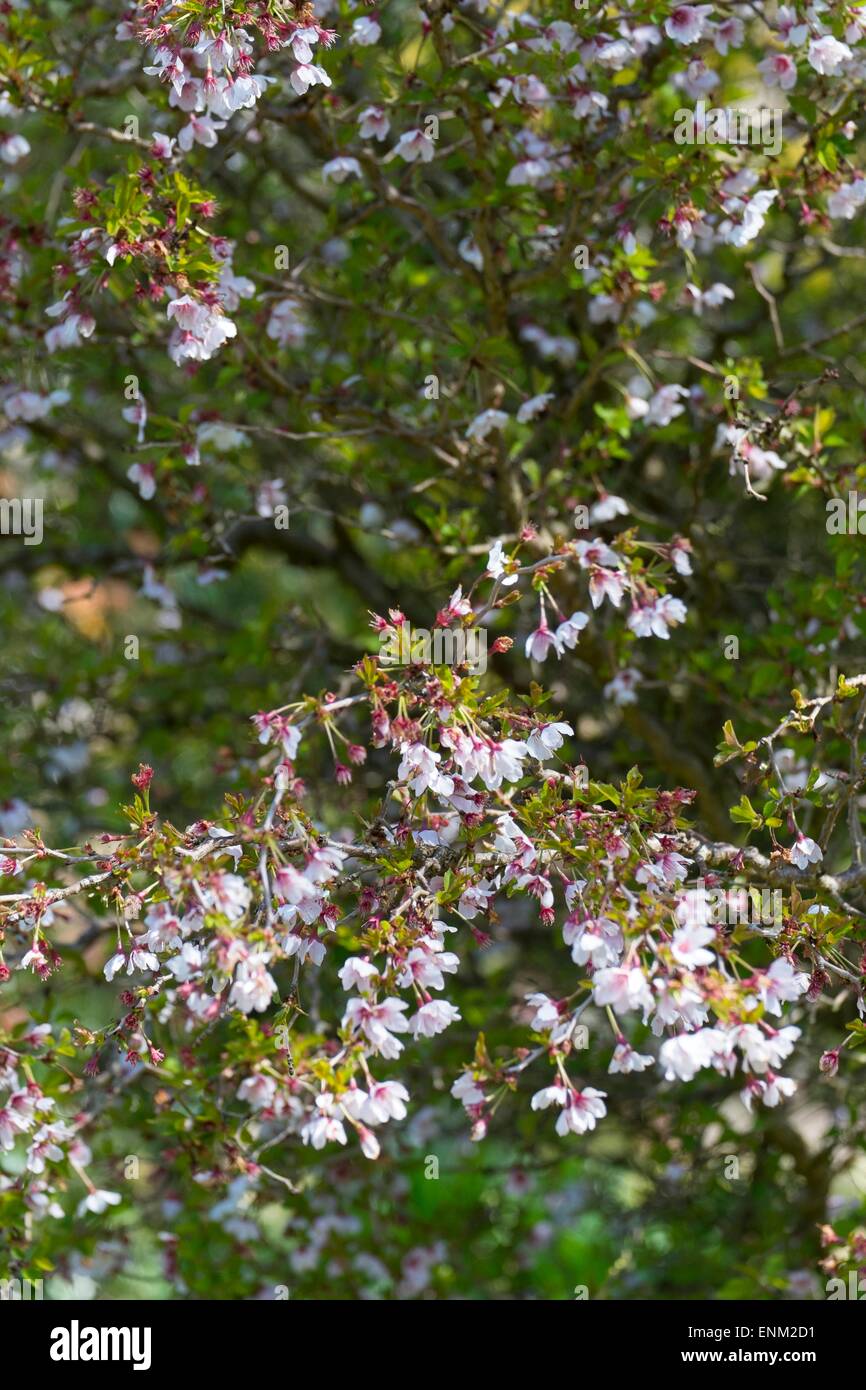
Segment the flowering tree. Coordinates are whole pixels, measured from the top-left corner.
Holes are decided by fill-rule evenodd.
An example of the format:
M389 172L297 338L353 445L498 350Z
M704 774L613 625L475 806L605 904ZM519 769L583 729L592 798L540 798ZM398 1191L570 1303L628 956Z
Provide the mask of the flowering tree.
M852 291L863 285L859 116L866 70L866 12L857 6L421 0L369 9L351 0L150 0L130 7L17 0L0 6L3 358L4 781L0 790L0 1210L13 1272L55 1274L58 1288L262 1297L573 1294L806 1292L862 1263L860 1069L866 940L863 612L858 485L866 415ZM695 1265L675 1250L695 1221L720 1233Z

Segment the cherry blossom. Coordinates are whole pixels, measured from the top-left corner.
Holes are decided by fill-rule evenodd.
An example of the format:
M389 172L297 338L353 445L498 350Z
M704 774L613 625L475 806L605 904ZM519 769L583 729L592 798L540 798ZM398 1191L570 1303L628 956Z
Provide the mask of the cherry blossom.
M363 46L376 44L381 36L381 28L374 16L361 16L353 21L352 31L349 35L349 42Z
M423 163L428 163L433 159L435 152L435 143L425 131L419 129L415 129L402 133L393 152L408 163L419 161Z
M377 106L369 106L362 111L358 117L359 125L359 135L364 139L374 138L379 141L386 139L390 129L390 118L382 108Z
M800 869L807 869L810 865L820 863L823 857L822 851L813 839L798 832L796 841L790 852L791 861Z
M680 44L690 45L699 41L706 32L708 19L714 8L710 5L693 6L689 5L682 5L675 8L665 21L664 28L666 34Z
M848 60L853 56L851 50L847 44L836 39L831 35L825 35L819 38L811 39L806 58L815 71L823 75L832 75L836 73L840 65Z

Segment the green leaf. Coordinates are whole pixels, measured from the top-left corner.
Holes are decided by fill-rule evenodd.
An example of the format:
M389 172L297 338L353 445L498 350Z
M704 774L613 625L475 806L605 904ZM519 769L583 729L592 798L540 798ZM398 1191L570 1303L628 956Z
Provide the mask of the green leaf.
M754 827L762 824L762 818L752 805L748 797L743 793L738 804L730 809L730 817L734 822L747 824Z

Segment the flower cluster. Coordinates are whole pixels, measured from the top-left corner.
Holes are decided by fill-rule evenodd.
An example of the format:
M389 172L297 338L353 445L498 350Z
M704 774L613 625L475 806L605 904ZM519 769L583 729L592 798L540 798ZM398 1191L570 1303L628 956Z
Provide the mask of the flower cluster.
M288 75L292 90L301 97L314 85L331 86L329 74L315 59L318 48L327 49L335 42L337 34L317 24L312 6L304 0L294 6L296 18L288 19L269 13L271 6L261 7L253 14L223 10L215 17L207 6L139 4L139 15L118 25L117 37L122 40L137 38L151 49L151 60L143 70L168 87L168 103L187 119L177 138L179 150L188 153L195 143L208 148L217 144L218 135L236 112L253 109L268 87L279 82L277 77L255 70L256 41L264 45L266 54L287 52L294 65Z
M609 1020L613 1050L606 1067L611 1077L658 1066L666 1080L690 1081L704 1068L728 1078L741 1069L743 1103L774 1106L794 1091L795 1082L779 1073L801 1032L782 1015L812 989L812 976L796 965L799 937L789 932L783 954L766 965L745 963L740 932L727 936L711 920L706 886L687 886L697 856L682 816L694 793L650 791L632 774L620 790L594 784L562 756L575 735L568 721L485 701L475 678L456 669L411 662L399 679L369 656L357 668L365 693L323 703L308 701L255 715L253 726L272 763L270 804L228 826L199 821L182 834L157 826L145 800L132 810L139 846L116 849L95 878L115 882L123 907L116 947L104 965L105 980L123 982L126 1012L101 1040L124 1050L127 1066L161 1065L167 1032L181 1041L229 1020L270 1014L279 1046L274 1063L256 1066L237 1086L266 1135L271 1125L314 1148L345 1143L352 1129L368 1159L381 1152L376 1126L405 1117L409 1093L403 1079L374 1079L370 1064L402 1062L408 1038L421 1045L462 1019L444 993L462 958L446 944L449 934L487 940L477 920L536 913L542 930L557 922L577 973L557 997L537 992L527 997L529 1029L544 1041L515 1060L491 1058L484 1048L451 1089L471 1118L473 1138L483 1137L501 1100L533 1059L546 1055L557 1076L530 1099L533 1110L558 1108L557 1133L583 1134L605 1116L610 1093L573 1079L570 1069L581 1019L590 1008ZM307 728L321 725L332 748L343 742L347 764L335 757L335 773L364 761L367 750L339 726L356 719L360 704L369 707L373 748L391 749L398 818L380 825L377 845L348 826L329 836L308 819L298 767ZM304 967L331 973L330 952L348 950L336 972L346 998L334 1040L299 1039L299 1054L291 1057ZM46 976L61 963L49 933L61 894L39 885L17 894L8 925L25 943L16 967ZM487 559L495 597L525 571L497 545ZM806 875L820 865L821 849L799 829L786 859ZM480 616L458 589L436 621L472 623ZM582 563L616 573L607 546L583 541L574 548ZM153 771L143 768L132 781L148 797ZM5 873L28 867L34 852L10 859ZM652 1036L660 1040L656 1056L641 1049ZM802 920L802 942L811 940L808 912ZM132 887L147 863L149 885ZM17 1124L10 1102L8 1137Z

